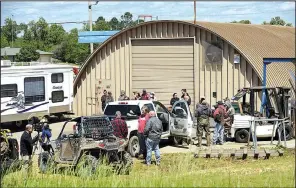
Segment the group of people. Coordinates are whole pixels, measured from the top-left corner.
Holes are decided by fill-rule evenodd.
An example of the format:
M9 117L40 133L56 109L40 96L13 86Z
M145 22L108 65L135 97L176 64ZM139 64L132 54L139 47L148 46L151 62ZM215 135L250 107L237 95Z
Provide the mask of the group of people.
M135 153L137 158L141 155L143 155L146 164L149 165L151 164L152 151L154 151L156 160L156 164L159 165L160 163L160 155L159 144L161 139L161 135L163 131L162 122L156 117L156 113L153 111L149 111L148 107L143 107L141 110L141 115L138 120L138 137L140 145L140 149L139 153ZM117 110L115 115L116 117L115 119L111 121L113 127L114 133L114 135L120 139L124 140L126 144L128 140L127 136L128 134L128 128L126 122L121 117L121 112Z
M191 102L191 98L188 93L187 90L188 89L182 89L181 92L182 93L181 98L182 99L186 101L187 101L188 106L190 106ZM170 105L173 106L175 102L180 100L180 99L177 94L178 93L173 93L173 96L170 101Z
M210 134L210 123L209 118L213 116L215 123L215 127L214 134L212 142L213 145L220 144L218 145L223 145L224 139L224 127L229 126L232 124L235 111L229 99L228 98L224 99L224 102L220 101L219 100L215 106L214 105L215 109L216 110L212 111L208 103L206 102L205 97L201 97L200 101L199 102L196 106L196 110L195 115L197 118L198 125L197 132L198 144L200 148L202 144L202 139L203 131L205 131L207 143L207 146L210 146L211 142Z

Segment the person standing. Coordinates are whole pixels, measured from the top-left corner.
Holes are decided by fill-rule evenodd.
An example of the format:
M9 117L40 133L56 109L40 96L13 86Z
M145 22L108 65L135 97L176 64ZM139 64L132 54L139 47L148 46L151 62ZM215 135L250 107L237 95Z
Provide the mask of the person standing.
M111 122L114 132L113 131L114 136L115 136L120 139L124 141L124 148L127 145L128 141L127 137L128 133L128 128L126 122L121 117L121 113L120 111L116 111L115 115L116 117Z
M101 98L102 107L102 111L103 113L106 106L107 90L105 90L104 89L103 94Z
M130 97L126 96L126 92L123 90L121 90L121 93L119 99L118 97L118 101L130 100L129 99L129 98Z
M177 93L173 93L173 96L170 101L170 105L173 106L176 101L179 101L179 99L177 95Z
M211 143L210 136L210 125L209 118L211 115L211 110L207 104L207 103L204 98L202 101L201 99L201 104L197 105L196 113L195 115L197 118L198 125L197 130L198 146L201 147L202 145L202 138L203 132L204 130L206 134L207 146L210 146L210 141Z
M222 101L218 101L217 103L218 105L214 112L213 116L214 118L215 124L216 122L214 133L213 141L213 145L214 145L218 144L223 145L224 137L224 127L226 114L226 110L224 106Z
M150 117L146 124L144 131L144 134L146 138L146 143L147 153L146 160L146 164L149 165L151 164L152 151L154 151L157 165L160 165L161 156L160 155L159 145L161 138L162 133L163 131L162 122L156 117L156 113L154 111L150 111L149 113L149 117Z
M40 139L38 135L37 135L32 139L31 135L33 131L33 127L31 124L27 124L25 130L23 133L20 140L20 153L22 160L23 160L25 169L29 169L27 168L31 165L31 161L33 152L33 147L34 143L38 141Z
M187 101L188 107L191 103L191 98L187 92L187 90L185 89L183 89L181 90L182 94L181 99L185 99L183 100Z
M143 89L142 91L141 100L150 100L150 96L147 92L146 89Z
M147 153L145 139L144 134L144 130L147 122L149 118L149 111L147 107L143 107L142 109L142 113L138 120L138 137L140 146L140 150L139 153L136 154L136 158L138 158L142 153L145 160L146 160Z
M111 92L109 91L107 96L106 99L106 104L111 103L109 102L114 102L114 99Z

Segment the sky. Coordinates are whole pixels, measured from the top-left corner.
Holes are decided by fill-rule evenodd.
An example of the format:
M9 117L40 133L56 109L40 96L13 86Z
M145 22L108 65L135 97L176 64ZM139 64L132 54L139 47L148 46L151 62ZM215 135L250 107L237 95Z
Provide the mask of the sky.
M295 27L295 2L286 2L284 1L280 2L264 1L260 2L256 1L225 1L227 2L219 1L197 1L197 21L222 22L230 22L234 20L249 20L254 24L260 24L264 21L270 21L271 17L279 16L288 23L292 23ZM13 19L18 23L27 23L32 20L38 20L39 17L43 17L49 23L80 21L88 21L88 1L67 1L45 2L32 1L20 2L5 2L1 2L1 25L4 25L4 19L13 15ZM158 20L194 20L194 13L193 2L184 2L178 1L164 2L156 2L140 1L142 2L130 1L126 2L114 1L109 2L105 1L101 1L96 5L92 6L93 10L92 15L94 21L100 16L104 16L108 21L113 17L119 17L126 12L129 12L133 14L134 19L138 19L138 15L152 15L154 21L158 16ZM74 28L82 28L82 24L64 24L63 27L68 31Z

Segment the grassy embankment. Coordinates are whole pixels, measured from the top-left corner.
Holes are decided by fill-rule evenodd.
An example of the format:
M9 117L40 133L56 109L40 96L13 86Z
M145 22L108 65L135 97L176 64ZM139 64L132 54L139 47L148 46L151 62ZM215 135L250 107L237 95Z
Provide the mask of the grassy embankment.
M290 187L294 187L295 181L295 159L294 152L285 152L285 157L277 157L266 160L256 160L250 159L246 160L216 159L195 159L192 154L169 154L163 155L162 163L159 167L153 165L149 167L143 165L140 161L136 160L132 171L130 175L120 176L112 174L107 175L106 168L101 167L98 173L92 177L83 177L73 176L71 170L65 170L56 174L40 174L35 161L32 174L28 177L21 171L10 173L4 176L2 180L2 187L202 187Z

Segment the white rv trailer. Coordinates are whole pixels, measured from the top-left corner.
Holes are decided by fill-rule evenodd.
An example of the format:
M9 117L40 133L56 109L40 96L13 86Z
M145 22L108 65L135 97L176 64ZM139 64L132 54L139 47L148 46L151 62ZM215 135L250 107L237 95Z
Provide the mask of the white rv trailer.
M1 62L1 123L11 122L15 122L17 126L21 126L24 122L28 120L32 122L37 118L44 117L48 118L48 116L53 115L59 116L72 111L73 93L73 70L72 66L64 65L57 65L51 64L28 66L10 66Z

